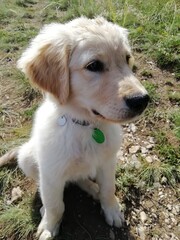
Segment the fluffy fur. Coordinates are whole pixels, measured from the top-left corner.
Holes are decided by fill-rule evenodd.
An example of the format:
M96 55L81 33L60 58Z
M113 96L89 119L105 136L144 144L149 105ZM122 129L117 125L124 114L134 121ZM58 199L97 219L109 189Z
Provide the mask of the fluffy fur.
M115 195L115 177L116 155L122 140L122 132L120 124L133 119L143 111L147 104L138 111L127 104L126 99L136 96L146 96L147 92L133 74L130 67L131 57L131 52L127 37L127 30L109 22L100 17L92 20L82 17L65 24L54 24L46 25L33 40L18 62L18 67L23 71L33 84L45 92L45 100L36 112L30 140L19 148L0 158L0 165L5 164L17 155L19 165L26 175L32 178L38 183L43 205L41 222L38 228L37 235L40 240L45 240L57 234L60 222L64 211L63 193L66 182L75 181L95 198L100 200L108 224L120 227L124 220ZM97 143L92 137L93 128L98 128L104 133L105 142L101 144ZM85 126L76 123L72 120L86 121L91 125ZM64 115L67 123L61 126L60 119ZM97 69L97 59L102 65L102 69ZM94 178L96 182L89 180Z

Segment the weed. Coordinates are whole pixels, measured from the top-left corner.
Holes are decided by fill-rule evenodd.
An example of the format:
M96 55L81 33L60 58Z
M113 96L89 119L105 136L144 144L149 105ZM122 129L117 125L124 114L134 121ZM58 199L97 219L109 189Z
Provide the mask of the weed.
M83 1L68 1L60 0L49 3L44 10L46 14L46 21L57 20L59 19L63 22L79 16L84 15L91 18L98 15L102 15L111 21L119 24L130 29L130 36L135 49L149 53L157 62L159 66L168 69L174 70L178 78L179 67L180 63L178 43L178 23L179 21L178 16L179 12L178 3L175 1L162 0L157 3L153 0L146 2L141 1L136 3L132 0L124 1L119 0L113 1L111 0L98 2L93 0ZM62 14L62 11L66 11L66 14ZM52 10L56 13L52 15Z
M166 177L167 181L166 183L172 186L175 186L180 180L180 169L178 163L173 163L176 161L171 161L167 159L161 162L162 161L155 161L151 163L149 163L141 157L141 166L137 169L135 169L131 167L125 166L127 167L122 167L118 166L116 176L116 183L117 189L124 192L127 196L131 197L131 189L138 189L142 191L144 188L153 187L155 183L157 183L161 182L162 177Z
M34 4L37 2L30 0L16 0L16 3L18 6L27 8L29 5L27 4Z
M155 147L157 151L162 158L164 163L167 163L173 166L179 167L180 159L180 151L179 146L174 146L168 141L170 141L169 138L168 133L166 133L161 130L160 130L156 132L155 131L154 135L156 139L156 147Z
M151 187L155 184L153 183L157 183L161 182L162 177L165 177L167 180L167 184L174 186L176 185L176 183L180 181L180 169L176 168L176 166L172 164L164 162L157 161L153 163L149 163L145 162L144 163L139 174L139 179L140 177L141 181L144 181L146 185Z
M14 186L19 184L23 178L24 177L21 173L17 167L16 168L12 168L8 169L9 168L3 168L0 172L0 184L1 190L0 190L2 194L2 195L10 189L8 188L10 188Z
M152 78L153 76L151 71L146 69L144 69L141 71L141 75L144 77L148 78Z
M25 115L27 119L32 119L33 116L38 107L38 104L34 105L31 107L27 109L23 112L23 115Z
M134 169L130 167L121 167L119 164L116 171L116 181L118 189L123 189L124 192L127 193L129 188L132 186L134 186L136 182L136 176L134 172Z
M178 91L169 91L168 95L169 99L172 103L179 104L180 104L180 92Z
M180 140L180 111L176 111L172 113L169 117L170 121L171 121L171 125L173 129L173 130L175 133L176 137Z
M137 173L137 169L131 166L126 166L126 167L119 165L118 166L116 170L116 190L122 192L125 198L125 201L130 201L135 200L134 197L135 195L137 198L136 193L134 196L134 192L139 192L143 190L143 184L141 180L140 178L139 180Z
M1 206L2 210L1 209L0 224L1 226L0 237L5 237L3 236L9 237L13 235L17 240L22 239L29 239L30 236L32 236L36 225L32 220L31 213L32 197L27 197L27 196L23 198L23 199L19 204L15 205L8 206L4 204L5 205Z
M14 128L12 131L15 137L18 138L22 138L20 139L25 138L25 140L28 136L31 128L31 124L27 125L23 125L23 126L18 128Z
M157 90L157 85L154 84L154 83L144 80L142 83L146 89L150 97L150 101L153 102L157 101L158 99L159 101L159 97L156 90ZM148 75L149 77L149 73L148 71Z
M31 213L32 209L33 198L32 193L26 192L24 188L24 192L23 197L24 198L15 204L7 205L7 201L11 196L10 189L16 186L19 186L22 180L27 184L28 180L24 179L24 176L18 168L3 168L0 172L0 189L1 193L0 198L0 208L1 212L0 219L0 238L9 237L13 235L15 239L34 239L29 237L33 235L34 230L36 226L39 221L39 214ZM32 214L34 215L32 220Z

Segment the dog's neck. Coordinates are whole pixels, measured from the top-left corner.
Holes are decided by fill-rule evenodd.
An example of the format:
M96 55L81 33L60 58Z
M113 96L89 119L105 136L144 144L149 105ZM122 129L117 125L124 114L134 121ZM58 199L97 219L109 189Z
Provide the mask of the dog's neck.
M76 118L71 117L65 114L63 115L61 115L58 119L58 124L61 126L67 125L66 124L69 119L73 124L79 125L84 127L85 126L91 126L92 128L94 127L93 124L92 125L89 121L85 120L80 120Z
M92 127L91 125L88 121L84 120L79 120L74 118L70 118L71 121L75 124L82 126L91 126L92 129L92 137L96 142L96 143L100 144L104 143L105 139L105 135L104 134L100 129L93 126ZM58 123L61 127L62 126L66 125L68 117L64 115L62 116L58 119Z
M72 122L79 125L84 126L89 126L90 124L88 121L84 120L80 120L73 118L72 117Z

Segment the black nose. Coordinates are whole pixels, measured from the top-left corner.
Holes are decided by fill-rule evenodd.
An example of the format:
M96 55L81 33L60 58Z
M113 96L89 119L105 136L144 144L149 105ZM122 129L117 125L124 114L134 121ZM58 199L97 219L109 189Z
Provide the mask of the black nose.
M127 105L130 109L131 110L135 112L141 113L146 108L150 98L149 97L148 95L136 95L134 96L127 97L126 96L125 101Z

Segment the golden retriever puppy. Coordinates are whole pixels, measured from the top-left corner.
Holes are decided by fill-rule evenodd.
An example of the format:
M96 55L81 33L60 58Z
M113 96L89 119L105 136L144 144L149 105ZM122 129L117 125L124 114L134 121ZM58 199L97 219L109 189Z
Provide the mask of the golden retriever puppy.
M132 56L128 40L128 34L127 30L100 17L89 19L82 17L65 24L56 23L45 26L33 40L18 62L18 67L22 70L32 83L45 92L45 99L37 111L35 116L33 128L30 140L19 148L8 153L0 159L0 166L17 156L19 165L26 175L32 178L38 183L43 205L42 218L37 234L40 240L45 240L57 234L64 210L63 195L64 187L67 182L76 182L84 189L100 201L107 223L120 228L124 220L115 195L115 180L116 154L120 146L123 135L120 125L135 118L141 114L147 106L149 98L147 92L132 72L130 64ZM95 183L89 179L95 179Z

